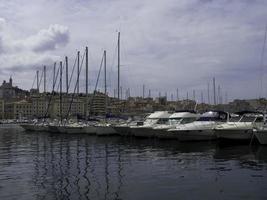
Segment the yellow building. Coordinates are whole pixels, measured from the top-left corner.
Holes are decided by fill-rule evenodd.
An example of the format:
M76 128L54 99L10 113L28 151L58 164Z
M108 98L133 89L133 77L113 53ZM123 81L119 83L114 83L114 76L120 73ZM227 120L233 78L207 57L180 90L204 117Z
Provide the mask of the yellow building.
M49 102L49 98L45 96L37 95L39 96L35 96L31 97L32 107L32 114L34 118L40 118L45 117L46 114L48 114L47 111Z
M32 102L31 102L24 100L20 100L22 101L14 102L14 118L19 119L31 119L32 117Z
M63 96L62 98L62 102L60 105L60 98L58 97L55 98L57 99L54 99L51 105L50 116L53 118L60 118L61 114L64 119L67 115L68 113L68 117L73 118L79 117L83 117L84 115L84 99L80 97L79 98L75 97L74 96L73 101L71 96ZM61 111L61 107L62 105L62 109Z

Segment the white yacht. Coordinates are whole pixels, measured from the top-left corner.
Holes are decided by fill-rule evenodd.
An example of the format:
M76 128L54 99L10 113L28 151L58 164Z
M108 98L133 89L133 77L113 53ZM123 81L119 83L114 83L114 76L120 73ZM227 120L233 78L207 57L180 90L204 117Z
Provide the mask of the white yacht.
M132 134L137 137L155 137L153 127L164 124L168 123L169 118L171 114L167 111L156 111L148 116L144 122L143 125L138 125L132 126L130 127L131 131Z
M179 125L180 124L185 124L193 122L197 120L200 116L200 114L198 114L194 111L189 111L183 110L185 111L179 111L175 113L172 114L169 118L169 120L167 124L159 125L155 126L153 129L155 136L162 139L171 139L175 138L175 134L172 134L174 133L166 130L171 129L172 129Z
M214 128L218 125L223 123L227 121L229 117L228 113L221 111L210 111L202 114L198 120L194 122L186 124L179 124L176 128L172 129L169 129L168 132L170 132L175 135L176 138L181 141L199 141L212 140L216 139L216 134L215 136Z
M218 138L220 139L241 140L249 140L252 138L253 134L253 128L255 128L263 126L264 118L263 114L259 112L243 111L241 112L235 113L241 116L241 118L237 121L230 121L226 123L218 125L215 129L215 132Z

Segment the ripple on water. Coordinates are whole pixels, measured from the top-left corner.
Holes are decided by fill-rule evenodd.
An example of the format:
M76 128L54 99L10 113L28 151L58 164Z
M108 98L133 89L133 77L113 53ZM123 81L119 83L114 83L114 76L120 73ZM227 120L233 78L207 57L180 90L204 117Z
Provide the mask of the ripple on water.
M221 146L213 142L189 143L180 143L176 141L142 140L131 138L109 137L100 137L84 135L53 134L45 133L29 133L15 131L17 132L0 132L0 199L103 199L175 199L179 198L186 199L212 199L216 198L227 199L266 199L267 183L266 177L267 161L267 147L257 146L252 148L247 145Z

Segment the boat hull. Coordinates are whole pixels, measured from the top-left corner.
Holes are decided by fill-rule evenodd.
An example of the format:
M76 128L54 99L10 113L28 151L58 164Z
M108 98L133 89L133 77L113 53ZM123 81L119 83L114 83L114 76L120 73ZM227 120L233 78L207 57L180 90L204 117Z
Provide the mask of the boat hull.
M114 128L110 126L96 126L96 135L101 136L105 136L116 135L116 132Z
M155 136L155 132L154 132L153 128L149 127L133 127L135 128L131 128L131 131L135 137L150 138L154 137Z
M49 131L49 127L47 126L38 125L28 124L22 124L24 125L20 125L25 131L38 132L47 132Z
M170 131L167 130L169 129L154 129L155 133L155 137L159 138L160 139L177 139L177 137L175 133Z
M49 125L48 128L49 128L49 132L54 133L59 133L60 132L58 128L60 126L53 125Z
M83 129L83 133L93 135L97 134L96 133L96 127L92 126L84 126Z
M113 127L118 134L118 135L123 136L131 136L132 135L131 132L131 128L128 126L115 126Z
M219 130L221 129L216 129L215 132L218 138L218 139L235 140L250 140L252 138L253 134L253 130L251 129L240 129L236 130L232 129L223 130L225 129Z
M178 140L183 142L188 141L203 141L216 140L217 138L213 129L208 129L206 130L181 130L173 132L176 136Z

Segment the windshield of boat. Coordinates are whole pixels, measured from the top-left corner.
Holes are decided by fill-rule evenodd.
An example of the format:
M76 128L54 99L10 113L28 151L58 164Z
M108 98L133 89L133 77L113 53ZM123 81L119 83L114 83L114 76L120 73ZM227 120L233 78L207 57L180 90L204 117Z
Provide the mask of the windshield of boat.
M252 122L257 118L250 116L243 116L240 121L241 122Z
M167 124L169 122L169 118L160 118L159 120L158 118L157 124Z
M247 115L246 115L242 116L242 117L240 121L241 122L263 122L263 117L261 116L256 117L258 116Z
M153 118L147 118L144 123L145 124L156 124L158 120L159 119Z
M182 119L183 118L170 118L169 121L169 125L174 125L179 124Z
M225 122L227 119L227 113L210 112L205 112L207 113L203 113L199 119L196 121L210 121Z
M241 118L241 116L236 116L238 117L231 117L229 120L229 122L238 122Z
M196 118L183 118L181 122L179 123L184 124L190 123L196 121Z

